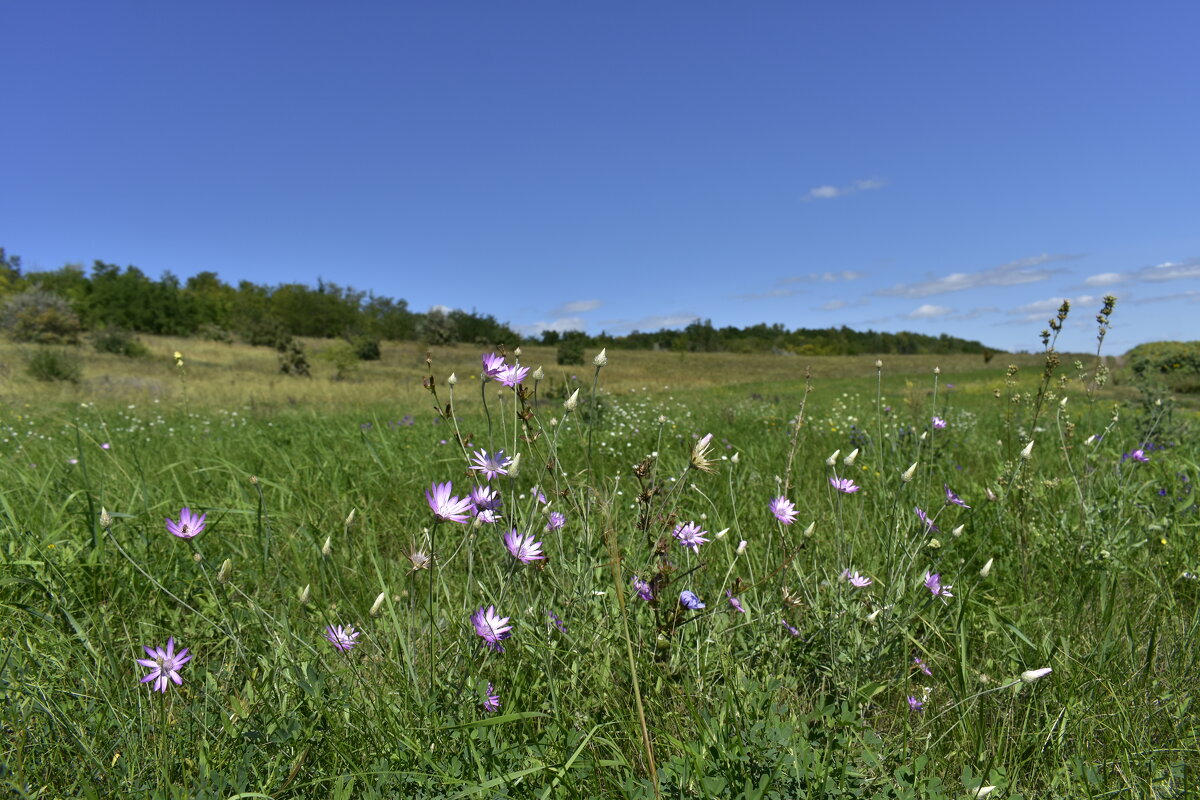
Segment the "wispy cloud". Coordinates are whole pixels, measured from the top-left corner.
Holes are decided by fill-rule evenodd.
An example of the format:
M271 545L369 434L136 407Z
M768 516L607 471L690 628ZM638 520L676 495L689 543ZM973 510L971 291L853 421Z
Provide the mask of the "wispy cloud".
M1180 262L1167 261L1156 265L1147 266L1121 273L1104 273L1090 276L1084 280L1084 285L1088 287L1110 286L1134 282L1158 282L1185 279L1200 279L1200 258L1191 258Z
M905 318L912 320L922 320L946 317L953 313L954 309L947 307L930 304L924 304L905 315Z
M1065 271L1060 268L1043 269L1044 264L1081 259L1084 255L1072 254L1042 254L1037 256L1012 261L1005 264L971 273L955 273L912 284L898 284L892 287L875 291L874 295L916 298L980 288L1013 286L1042 281Z
M1088 287L1101 287L1119 284L1124 282L1125 278L1119 273L1110 273L1112 272L1093 275L1085 279L1084 285Z
M1190 290L1169 295L1161 295L1131 300L1127 302L1137 305L1177 301L1191 302L1194 303L1200 302L1200 290Z
M579 300L567 302L549 312L553 316L561 316L574 315L594 310L600 307L602 304L601 300L591 299L589 300Z
M518 325L513 326L520 333L527 336L539 336L544 332L550 330L561 332L572 330L586 330L588 324L582 317L574 316L566 316L547 321L540 321L528 324Z
M1101 297L1093 295L1080 295L1073 297L1052 297L1037 301L1006 311L1009 316L1015 318L996 324L1011 324L1015 325L1036 322L1044 324L1052 317L1056 315L1064 300L1070 301L1072 312L1077 316L1081 313L1085 314L1085 319L1090 319L1100 308L1103 302Z
M842 309L849 305L848 301L839 299L835 299L826 302L819 307L820 310L831 311Z
M683 327L700 319L700 315L692 313L678 313L665 315L649 315L636 320L622 319L609 319L600 321L605 330L610 333L621 334L633 331L651 332L666 328L670 329Z
M884 181L879 179L864 179L845 186L824 185L812 188L805 197L806 201L814 200L829 199L848 196L859 192L877 190L882 188L886 185Z
M857 280L863 278L865 274L855 271L844 270L836 272L828 271L819 273L815 272L801 275L783 277L776 280L775 288L761 292L746 294L732 295L732 299L753 300L794 296L805 292L807 285L817 283L832 283Z

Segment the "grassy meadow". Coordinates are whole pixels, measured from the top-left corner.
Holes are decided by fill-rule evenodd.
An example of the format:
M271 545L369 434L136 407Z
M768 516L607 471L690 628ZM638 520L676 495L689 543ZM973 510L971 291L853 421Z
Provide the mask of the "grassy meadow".
M1197 410L1137 388L1116 364L1107 383L1094 385L1095 356L1068 356L1045 378L1045 356L916 356L828 358L614 351L598 366L557 367L552 348L525 348L519 363L545 370L515 389L481 378L479 348L385 344L382 361L363 363L337 380L319 342L308 342L313 378L281 376L271 349L151 336L144 359L89 353L80 384L36 382L24 373L18 348L0 344L0 567L0 792L10 797L300 798L967 798L1180 798L1200 795L1200 740L1193 703L1200 680ZM477 494L473 507L427 501L432 484L448 482L454 499ZM198 536L173 536L184 507L206 517ZM500 470L491 477L471 467L483 450Z

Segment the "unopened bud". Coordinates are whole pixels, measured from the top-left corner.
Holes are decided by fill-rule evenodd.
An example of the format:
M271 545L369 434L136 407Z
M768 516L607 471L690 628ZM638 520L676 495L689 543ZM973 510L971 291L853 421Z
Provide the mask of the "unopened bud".
M251 485L256 485L258 484L258 480L257 476L253 475L249 476L249 481Z
M740 453L736 452L730 457L730 462L737 465L740 461Z
M877 359L875 363L875 366L877 370L882 368L883 364L882 360Z
M539 365L532 373L533 380L537 381L541 381L545 377L544 369Z
M514 357L520 357L522 353L522 351L520 347L518 347L514 349Z
M194 552L192 555L192 559L195 563L199 563L202 559L202 554L199 552Z
M729 528L725 528L714 534L714 539L721 539L727 534L730 529Z
M874 623L884 609L882 607L877 609L876 609L866 616L866 620L871 623Z
M903 482L910 482L913 478L918 465L915 461L911 466L902 473L901 478Z
M981 786L975 790L971 797L978 798L976 799L986 797L992 793L997 787L993 785L987 785L985 786Z
M376 617L380 614L383 604L386 599L386 592L381 592L377 597L370 609L369 613L371 617Z
M329 557L332 553L332 542L331 537L327 537L321 549L321 552L324 557Z
M919 437L921 441L925 441L926 440L928 435L928 431L923 431Z
M598 367L603 367L607 365L608 361L606 353L606 348L602 348L599 354L597 354L593 360L593 364Z
M1052 668L1046 667L1023 672L1020 677L1023 682L1030 683L1036 681L1052 672Z
M952 530L952 534L954 537L958 537L962 535L963 531L964 531L965 525L959 525Z
M298 596L299 603L302 605L307 605L311 599L311 585L307 583L300 592Z
M574 411L578 404L579 391L578 387L567 399L564 403L564 407L567 412Z
M744 554L749 543L745 540L741 540L738 545L736 551L737 554L740 555Z
M507 468L509 476L516 478L520 472L521 458L521 454L516 452Z
M1020 453L1020 457L1026 460L1030 458L1034 443L1031 439L1028 444L1024 447Z
M840 449L836 449L824 462L829 466L834 466L840 453Z
M1068 402L1069 398L1068 396L1065 396L1061 399L1060 404L1060 408L1065 408Z
M852 452L843 459L843 464L846 466L853 466L854 463L860 451L856 447Z
M987 578L990 573L992 567L994 562L994 558L989 558L988 560L978 573L981 578Z
M998 496L989 488L985 486L985 495L989 501L994 502L998 500Z
M451 374L447 380L447 383L452 386L457 384L458 380L455 373L451 373Z
M220 567L216 576L217 581L222 584L227 583L230 577L232 569L232 562L230 558L226 558Z
M815 530L815 521L809 524L803 531L802 535L806 537L811 537Z
M935 375L940 375L941 369L940 371L940 367L935 367L933 371Z
M103 506L99 518L99 525L106 530L110 528L112 524L112 520L111 516Z

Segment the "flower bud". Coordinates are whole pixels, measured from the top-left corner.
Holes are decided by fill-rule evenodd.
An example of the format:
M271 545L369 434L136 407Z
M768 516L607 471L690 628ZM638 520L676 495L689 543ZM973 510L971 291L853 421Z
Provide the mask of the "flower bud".
M965 525L959 525L952 530L952 535L955 537L960 537L964 531Z
M924 441L926 440L928 435L928 431L923 431L920 436L920 441Z
M1030 683L1036 681L1052 672L1052 668L1046 667L1022 672L1020 677L1023 682Z
M876 609L866 616L866 620L871 623L874 623L883 610L882 606L881 608Z
M714 539L721 539L727 534L730 529L729 528L725 528L714 534Z
M371 617L377 617L381 612L381 610L386 598L386 592L381 592L377 597L370 609L369 613Z
M307 605L311 599L311 585L307 583L300 592L298 596L299 603L302 605Z
M853 466L854 463L860 451L856 447L852 452L843 459L843 464L846 466Z
M251 485L256 485L258 484L258 480L257 476L253 475L249 476L249 481Z
M993 785L987 785L985 786L981 786L974 791L971 797L978 798L983 798L991 794L997 787Z
M520 347L518 347L514 349L514 357L518 358L522 355L522 351Z
M741 540L738 545L736 551L737 554L740 555L744 554L749 543L745 540Z
M351 528L355 520L356 510L352 508L347 517L344 524L346 528Z
M1031 456L1032 449L1034 444L1034 440L1030 440L1020 453L1020 457L1023 459L1028 460Z
M567 399L564 403L564 406L567 412L574 411L578 404L579 391L578 387Z
M875 366L877 370L882 368L883 364L882 360L877 359L875 363Z
M840 449L836 449L826 460L825 463L829 466L834 466L840 453Z
M194 552L192 555L192 559L195 563L199 563L203 558L201 552Z
M1061 399L1060 404L1060 408L1065 408L1068 402L1069 398L1068 396L1065 396Z
M451 374L447 380L447 382L451 387L457 384L458 380L455 373L451 373Z
M543 367L540 364L532 373L532 377L534 381L541 381L545 375Z
M730 462L737 465L740 461L740 453L736 452L730 457Z
M989 488L985 486L985 495L989 501L994 502L998 500L998 496Z
M232 569L232 562L230 558L226 558L217 572L216 579L221 584L227 583L230 577Z
M521 457L521 453L516 453L507 468L509 476L514 478L517 477L520 471Z
M990 573L992 566L993 566L994 558L989 558L988 560L978 573L981 578L987 578Z
M913 478L918 465L915 461L911 466L902 473L901 477L902 481L906 483L911 481Z
M321 549L321 552L324 557L329 557L332 553L332 542L331 537L327 537Z
M106 530L111 528L112 522L111 516L103 506L99 518L99 525Z
M603 367L607 365L608 361L606 353L606 348L602 348L600 352L593 360L593 364L598 367Z
M810 537L813 535L815 528L815 520L802 532L802 535L806 537Z
M935 367L933 371L935 375L940 375L941 369L940 371L940 367Z

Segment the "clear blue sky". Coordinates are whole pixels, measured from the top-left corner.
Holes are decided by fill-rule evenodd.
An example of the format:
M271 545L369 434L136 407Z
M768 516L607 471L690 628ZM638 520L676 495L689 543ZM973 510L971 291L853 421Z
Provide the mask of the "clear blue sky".
M715 325L771 324L948 333L1006 348L1038 349L1037 334L1064 297L1079 302L1061 342L1064 349L1090 349L1103 293L1118 295L1110 353L1157 338L1200 338L1200 4L1193 2L686 3L48 2L5 3L0 54L0 243L34 270L101 260L184 276L212 269L228 282L334 282L406 299L416 311L440 305L488 312L529 333L552 327L624 332L711 318Z

